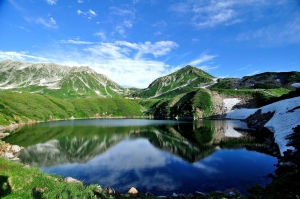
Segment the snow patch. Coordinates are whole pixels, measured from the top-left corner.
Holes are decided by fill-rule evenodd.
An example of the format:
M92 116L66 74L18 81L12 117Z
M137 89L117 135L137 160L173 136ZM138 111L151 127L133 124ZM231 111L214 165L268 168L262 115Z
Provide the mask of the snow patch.
M239 109L235 109L234 111L227 113L226 117L224 118L229 119L235 119L240 120L245 119L256 112L258 110L256 109L250 109L243 108Z
M226 98L228 99L223 99L224 106L226 110L226 113L231 112L233 107L234 106L240 102L241 100L237 98Z
M300 97L296 97L294 98L288 99L273 103L269 105L259 108L263 111L261 113L274 112L273 116L264 126L274 133L275 141L279 147L280 152L282 157L284 155L283 153L289 149L291 150L295 150L295 148L291 146L287 146L288 142L286 138L287 136L292 134L293 130L296 126L300 125L300 107ZM232 112L227 114L225 118L232 119L245 119L249 116L257 111L259 109L237 109Z
M7 89L19 88L18 87L18 85L16 85L12 84L14 85L9 85L2 87L0 87L0 89L6 90Z

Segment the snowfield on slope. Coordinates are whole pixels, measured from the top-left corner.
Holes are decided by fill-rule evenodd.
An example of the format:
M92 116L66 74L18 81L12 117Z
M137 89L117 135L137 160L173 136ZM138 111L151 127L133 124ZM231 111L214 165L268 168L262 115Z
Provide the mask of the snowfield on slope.
M288 99L267 105L257 109L237 109L231 112L227 113L226 118L229 119L245 119L252 114L254 114L257 110L261 109L263 113L271 112L275 112L273 116L264 126L274 133L275 141L279 147L280 152L282 157L284 155L283 153L289 149L294 150L296 149L292 146L287 146L289 140L286 139L286 137L294 132L293 130L296 126L300 125L300 97L296 97L294 98Z
M237 98L225 98L227 99L223 99L224 106L226 110L226 113L231 112L233 107L234 106L240 102L241 100Z

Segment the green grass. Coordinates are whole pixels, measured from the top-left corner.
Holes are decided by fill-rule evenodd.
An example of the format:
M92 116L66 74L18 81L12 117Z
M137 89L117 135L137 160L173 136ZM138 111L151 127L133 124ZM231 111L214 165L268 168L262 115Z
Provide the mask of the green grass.
M5 93L0 93L0 125L7 125L11 123L27 122L30 120L41 121L45 121L59 119L67 119L71 117L80 118L103 117L112 117L123 116L127 117L134 116L143 116L142 110L143 108L136 100L132 100L120 98L81 98L70 100L64 100L49 96L39 95L41 94L21 93L13 93L7 92Z
M282 88L279 88L275 89L269 89L266 91L277 97L279 97L285 94L288 94L291 90L290 89Z
M29 198L90 198L97 198L92 190L96 189L96 185L86 186L81 183L70 183L64 182L63 178L55 175L50 175L43 173L38 169L34 168L25 168L23 164L13 162L0 158L0 198L11 198L13 199L20 198L24 199Z

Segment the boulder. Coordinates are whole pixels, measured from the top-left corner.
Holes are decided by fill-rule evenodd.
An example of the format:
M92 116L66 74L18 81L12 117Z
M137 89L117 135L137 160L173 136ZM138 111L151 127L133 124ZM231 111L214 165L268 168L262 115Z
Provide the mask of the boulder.
M64 181L70 183L82 183L82 182L78 180L71 177L68 177L64 178Z
M21 147L17 145L12 145L11 150L12 151L15 153L17 153L21 151Z
M137 189L133 187L132 186L128 192L129 194L133 194L134 195L138 193Z
M115 195L116 193L116 191L112 188L111 187L107 187L106 189L105 187L105 192L106 190L107 194L111 195Z
M3 155L4 158L11 159L15 157L13 154L14 153L9 152L5 152Z

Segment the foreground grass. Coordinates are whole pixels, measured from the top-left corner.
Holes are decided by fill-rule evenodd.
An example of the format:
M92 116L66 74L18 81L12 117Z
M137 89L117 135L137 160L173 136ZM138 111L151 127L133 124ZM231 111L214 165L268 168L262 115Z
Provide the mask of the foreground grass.
M30 198L97 198L94 193L94 189L98 189L96 185L86 186L80 183L70 183L64 182L63 178L58 176L50 175L43 173L38 169L34 168L28 168L22 164L13 162L0 158L0 198L23 198L21 199Z

